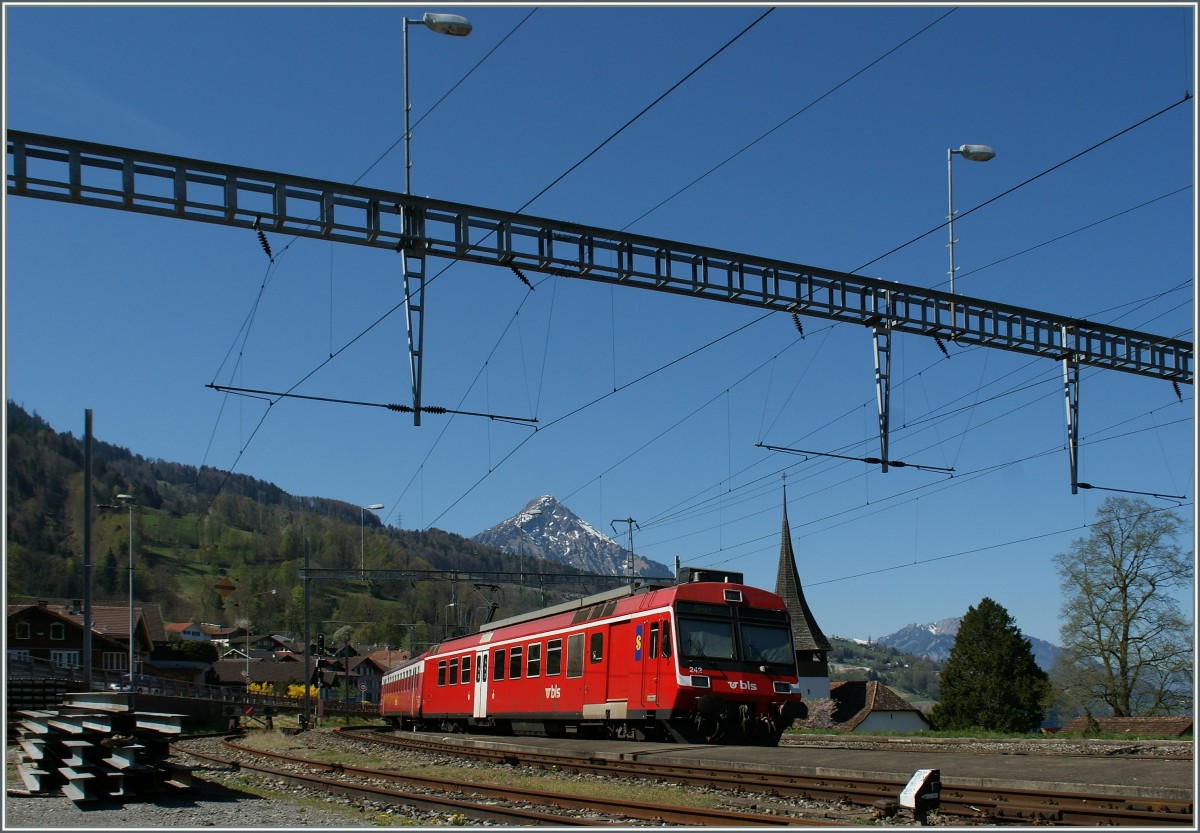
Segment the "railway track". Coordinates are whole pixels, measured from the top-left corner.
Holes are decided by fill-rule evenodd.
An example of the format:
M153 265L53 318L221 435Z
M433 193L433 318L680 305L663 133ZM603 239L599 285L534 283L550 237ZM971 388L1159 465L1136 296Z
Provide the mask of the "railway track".
M508 746L503 749L453 743L418 735L399 735L370 731L339 732L344 736L391 746L502 763L617 777L655 779L733 792L755 792L774 798L797 798L844 802L869 807L895 800L905 783L883 779L803 775L741 769L682 765L651 761L589 757ZM942 782L940 814L993 823L1019 823L1033 821L1063 825L1194 826L1192 801L993 787L979 788Z
M840 826L838 822L821 819L808 819L743 811L670 806L635 801L483 784L470 781L419 776L320 761L256 749L223 740L228 757L201 752L189 747L175 747L175 751L218 766L248 771L294 785L381 804L413 806L429 812L458 814L465 818L510 825L589 826L626 825L632 820L658 825L709 826ZM246 761L247 756L279 762L289 769ZM313 770L309 772L297 771L298 767Z

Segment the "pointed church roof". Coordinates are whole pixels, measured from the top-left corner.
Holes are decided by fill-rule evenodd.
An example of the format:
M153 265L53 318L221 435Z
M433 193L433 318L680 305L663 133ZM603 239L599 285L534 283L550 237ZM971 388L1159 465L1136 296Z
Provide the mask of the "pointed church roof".
M807 603L799 577L791 541L790 527L788 521L785 485L780 557L779 561L775 591L784 601L791 617L794 646L797 651L830 651L832 647L817 623Z

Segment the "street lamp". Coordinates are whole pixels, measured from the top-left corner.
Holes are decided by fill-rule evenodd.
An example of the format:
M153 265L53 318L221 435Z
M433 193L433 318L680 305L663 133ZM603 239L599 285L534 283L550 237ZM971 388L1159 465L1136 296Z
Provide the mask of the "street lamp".
M360 507L360 573L365 579L365 510L376 510L385 508L383 504L375 503L365 507Z
M410 175L411 164L410 149L410 135L409 118L410 112L408 50L408 23L421 23L434 32L454 36L468 36L472 30L472 24L464 17L452 14L426 13L419 19L403 18L402 35L404 118L405 195L411 192Z
M955 214L953 206L952 171L952 157L957 154L970 161L985 162L994 158L996 154L990 146L975 144L963 144L958 149L948 148L947 155L948 194L949 263L950 295L955 294L954 284L956 268L954 264L954 250L955 240L953 230L953 222Z

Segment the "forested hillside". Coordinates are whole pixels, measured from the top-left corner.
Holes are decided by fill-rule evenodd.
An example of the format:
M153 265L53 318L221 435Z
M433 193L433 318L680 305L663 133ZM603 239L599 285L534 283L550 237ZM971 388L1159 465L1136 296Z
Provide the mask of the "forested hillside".
M368 569L461 570L571 572L548 562L509 555L440 530L408 531L382 526L376 517L366 516L365 547L362 543L359 507L326 498L293 496L274 485L248 476L147 458L93 438L93 480L90 504L116 504L116 494L134 495L133 530L135 599L159 603L166 621L199 621L230 625L245 620L254 632L281 631L303 633L303 591L299 577L307 541L311 568L358 568L362 557ZM7 405L7 596L10 601L26 598L83 598L83 440L58 431L10 401ZM441 639L447 627L478 627L495 601L501 617L562 600L563 596L513 585L479 589L469 582L430 581L420 582L312 581L310 586L313 629L334 631L347 626L357 641L403 645ZM127 602L129 551L129 515L125 510L92 509L92 599ZM224 600L215 590L220 577L227 576L238 588Z
M92 504L117 504L116 494L133 494L135 600L158 602L168 622L198 621L229 625L248 622L252 631L303 633L303 588L299 577L307 541L311 568L358 568L361 557L368 569L574 572L553 562L508 554L440 530L408 531L385 526L367 514L364 546L358 506L323 498L293 496L272 484L248 476L147 458L94 439ZM83 598L83 442L9 402L7 406L7 594L10 601L26 598ZM449 629L471 629L484 622L492 602L499 603L498 617L516 614L586 591L582 585L545 593L516 585L476 588L472 582L427 581L421 582L311 581L312 628L332 633L348 627L354 640L407 647L441 639ZM917 701L936 698L936 663L882 646L866 646L834 638L831 679L877 679ZM127 604L129 513L93 508L92 544L93 600ZM224 600L215 590L220 577L227 576L238 588Z
M938 674L942 664L933 660L904 653L893 647L873 643L867 644L831 636L832 650L829 655L831 681L864 680L881 682L914 704L923 705L936 701L938 697Z

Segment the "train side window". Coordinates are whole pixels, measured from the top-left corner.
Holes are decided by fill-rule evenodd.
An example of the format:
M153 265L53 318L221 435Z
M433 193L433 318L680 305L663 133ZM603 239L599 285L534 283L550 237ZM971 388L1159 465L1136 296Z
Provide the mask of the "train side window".
M449 685L456 685L458 681L458 666L459 660L457 658L449 660L449 670L448 677Z
M562 651L562 639L548 640L546 654L546 676L558 675L561 669Z
M471 657L468 655L461 658L461 675L460 680L463 685L471 684L471 668L472 664Z
M603 632L595 632L590 636L589 662L594 663L599 663L603 661Z
M515 680L521 678L523 662L523 648L520 646L515 646L510 650L509 667L509 678Z
M661 653L662 658L670 658L672 654L670 621L663 621L662 626Z
M437 676L437 686L441 687L446 685L447 675L447 662L443 660L438 661Z
M651 658L656 658L658 655L659 641L659 623L652 623L650 629L649 656Z
M536 677L540 675L541 643L532 643L527 646L527 670L526 677Z
M583 676L583 661L584 633L572 634L567 639L566 677L571 678L577 678Z
M504 675L506 662L505 649L497 649L494 653L492 677L493 681L504 680Z

